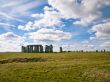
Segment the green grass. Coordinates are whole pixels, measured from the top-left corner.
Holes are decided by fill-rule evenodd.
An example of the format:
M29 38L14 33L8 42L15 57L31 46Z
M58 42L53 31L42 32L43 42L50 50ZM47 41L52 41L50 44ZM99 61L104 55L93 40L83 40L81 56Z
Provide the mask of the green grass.
M22 58L22 59L25 58L29 59L35 58L39 58L46 59L46 61L28 62L9 62L2 64L0 64L0 82L110 82L110 52L103 53L87 52L82 52L84 53L78 52L68 52L64 53L0 53L0 61L11 59Z

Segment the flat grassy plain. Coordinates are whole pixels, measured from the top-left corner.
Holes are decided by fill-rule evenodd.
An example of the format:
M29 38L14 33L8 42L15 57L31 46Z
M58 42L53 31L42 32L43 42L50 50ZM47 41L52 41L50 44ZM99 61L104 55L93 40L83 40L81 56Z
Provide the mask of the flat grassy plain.
M45 60L46 61L37 61L21 62L17 61L2 63L0 65L0 82L110 82L110 52L97 52L99 53L91 52L66 52L64 53L0 53L0 61L11 59L24 58L41 58Z

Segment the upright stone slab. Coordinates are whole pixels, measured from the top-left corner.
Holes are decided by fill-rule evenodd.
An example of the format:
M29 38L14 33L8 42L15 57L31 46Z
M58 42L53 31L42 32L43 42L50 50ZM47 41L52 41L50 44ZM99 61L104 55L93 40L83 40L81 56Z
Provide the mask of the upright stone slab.
M38 53L39 51L39 46L37 45L35 45L35 52Z
M41 45L39 45L40 49L40 53L43 53L43 46Z
M52 54L53 50L53 45L50 45L49 48L49 52L51 52Z
M60 52L63 52L62 47L60 47Z
M30 45L27 45L27 52L30 53Z
M25 48L26 47L22 46L22 52L25 52Z
M33 53L33 45L30 45L30 53Z
M49 46L47 44L45 47L45 53L48 53L49 51Z

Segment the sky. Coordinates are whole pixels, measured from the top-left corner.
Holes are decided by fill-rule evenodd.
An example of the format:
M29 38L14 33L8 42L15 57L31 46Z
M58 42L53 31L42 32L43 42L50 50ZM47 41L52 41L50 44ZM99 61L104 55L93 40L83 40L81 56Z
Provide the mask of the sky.
M110 0L0 0L0 52L17 52L21 51L21 46L23 45L24 46L32 44L42 44L43 46L53 44L54 48L54 51L58 51L60 46L62 46L64 50L70 50L74 51L79 50L92 51L97 50L101 50L105 49L110 51Z

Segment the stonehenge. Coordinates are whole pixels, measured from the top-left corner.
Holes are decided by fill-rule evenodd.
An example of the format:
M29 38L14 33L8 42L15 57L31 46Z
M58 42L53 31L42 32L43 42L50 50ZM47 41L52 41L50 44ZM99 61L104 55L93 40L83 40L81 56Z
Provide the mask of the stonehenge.
M23 53L44 53L42 52L48 53L52 53L53 51L53 45L46 45L45 47L45 51L42 45L28 45L26 46L22 46L21 50L22 50Z

